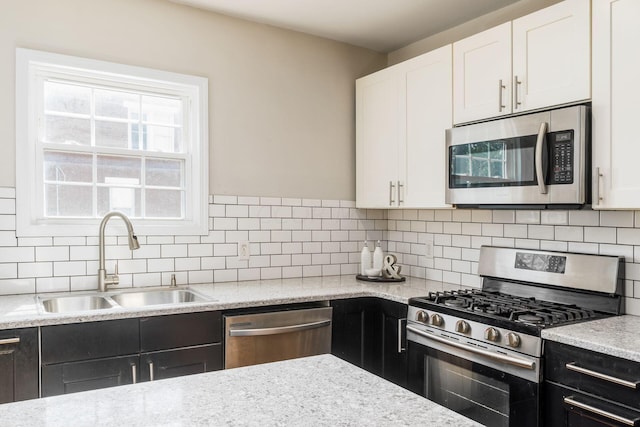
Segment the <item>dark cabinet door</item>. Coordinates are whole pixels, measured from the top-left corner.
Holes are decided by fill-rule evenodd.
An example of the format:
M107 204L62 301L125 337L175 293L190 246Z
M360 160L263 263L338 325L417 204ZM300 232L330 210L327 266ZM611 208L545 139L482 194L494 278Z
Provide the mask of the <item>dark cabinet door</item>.
M140 352L148 352L216 343L221 341L222 327L221 312L210 311L150 317L140 319Z
M6 330L0 331L0 403L4 403L34 398L38 398L38 339L37 328L24 328L26 329Z
M382 359L383 377L403 387L407 386L407 373L408 363L406 345L406 327L407 305L390 301L383 301L380 304L383 330L382 335Z
M156 380L206 372L223 369L222 352L222 345L218 343L216 344L147 353L141 354L141 370L140 377L142 381Z
M406 386L407 357L405 327L407 308L405 304L373 298L356 298L358 299L336 300L331 303L334 310L332 328L332 354L402 386Z
M55 364L42 366L42 396L44 397L71 393L90 390L135 383L139 375L139 356L135 355L125 356L86 361Z

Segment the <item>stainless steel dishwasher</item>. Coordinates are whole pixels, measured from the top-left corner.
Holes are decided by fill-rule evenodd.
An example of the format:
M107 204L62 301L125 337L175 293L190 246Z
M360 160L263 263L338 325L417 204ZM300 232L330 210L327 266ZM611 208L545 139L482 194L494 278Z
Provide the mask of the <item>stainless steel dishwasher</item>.
M225 369L321 354L330 353L331 349L331 330L332 308L328 307L301 309L251 314L230 315L224 316L225 328Z

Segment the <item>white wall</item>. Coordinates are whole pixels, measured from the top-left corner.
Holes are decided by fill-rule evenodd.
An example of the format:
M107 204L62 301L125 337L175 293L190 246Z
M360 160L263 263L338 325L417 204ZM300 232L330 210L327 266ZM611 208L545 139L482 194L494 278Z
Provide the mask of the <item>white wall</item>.
M15 183L15 47L23 47L209 77L210 121L210 193L259 196L276 196L355 200L355 166L354 80L386 66L386 55L328 40L240 20L161 0L21 0L0 2L0 110L0 186L14 187Z

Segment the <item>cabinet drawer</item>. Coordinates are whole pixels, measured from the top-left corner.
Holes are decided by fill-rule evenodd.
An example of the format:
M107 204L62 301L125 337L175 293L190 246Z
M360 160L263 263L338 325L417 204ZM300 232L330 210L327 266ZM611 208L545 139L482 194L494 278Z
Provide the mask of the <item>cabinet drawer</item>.
M42 366L42 397L72 393L134 383L134 371L137 378L139 357L135 355L80 362L65 363Z
M140 351L145 352L215 343L221 341L221 312L200 312L194 313L181 314L144 318L140 319Z
M139 319L122 319L107 321L41 327L42 359L42 365L100 358L137 353L139 349Z
M172 350L147 353L141 355L141 381L156 380L176 377L213 371L222 369L223 365L222 358L222 343Z
M567 386L635 408L640 409L640 363L607 355L554 342L545 342L545 378L550 381L557 382Z
M588 394L555 384L545 382L544 387L545 411L544 410L545 425L552 426L560 425L570 427L609 427L636 426L640 425L640 412Z

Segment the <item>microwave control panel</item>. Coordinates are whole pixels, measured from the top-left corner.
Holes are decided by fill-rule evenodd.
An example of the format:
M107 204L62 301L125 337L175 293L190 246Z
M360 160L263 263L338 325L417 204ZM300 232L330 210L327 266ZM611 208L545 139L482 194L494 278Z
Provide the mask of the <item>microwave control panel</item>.
M573 141L574 137L574 130L568 130L566 131L553 132L548 134L550 161L550 169L549 184L573 184L574 147Z

